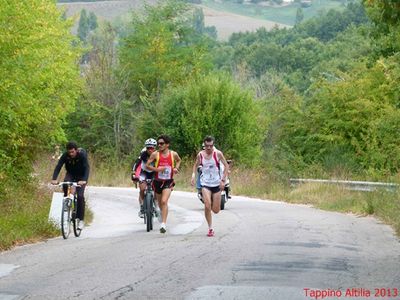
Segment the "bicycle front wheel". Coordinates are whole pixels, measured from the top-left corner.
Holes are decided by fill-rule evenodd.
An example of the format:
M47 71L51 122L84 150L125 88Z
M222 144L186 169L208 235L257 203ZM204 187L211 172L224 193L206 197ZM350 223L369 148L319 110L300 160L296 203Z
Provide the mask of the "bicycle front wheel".
M66 239L69 237L71 230L71 207L70 203L71 199L67 198L63 201L61 216L61 232L64 239Z
M148 233L153 227L153 204L152 206L153 201L153 197L152 193L147 193L144 200L145 202L145 209L146 227Z
M81 233L82 229L78 227L78 220L76 216L77 206L77 200L75 197L74 202L74 203L72 215L72 219L73 229L75 237L79 237Z
M225 193L221 195L220 209L223 210L225 209L226 197Z

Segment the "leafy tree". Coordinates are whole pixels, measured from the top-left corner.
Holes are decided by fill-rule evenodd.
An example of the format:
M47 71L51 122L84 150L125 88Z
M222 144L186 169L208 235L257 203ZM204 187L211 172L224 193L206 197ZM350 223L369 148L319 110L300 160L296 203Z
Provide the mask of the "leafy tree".
M296 25L301 23L303 21L304 17L304 13L301 7L300 7L296 10L296 14L295 23Z
M81 144L100 157L112 158L116 161L123 159L124 155L129 154L132 148L132 135L136 132L132 125L132 121L134 118L133 107L134 103L125 99L124 91L126 88L126 82L122 76L117 72L117 64L118 58L115 43L117 38L115 29L108 23L104 23L90 38L91 49L88 54L88 63L84 71L84 76L86 84L86 94L78 100L77 111L72 114L69 118L69 122L65 128L70 138L81 141Z
M74 46L74 37L70 34L71 22L62 19L62 14L53 2L42 0L30 1L0 1L0 54L2 58L0 62L0 124L0 181L12 178L19 180L27 178L27 173L31 171L32 163L36 156L47 146L64 140L64 134L61 128L67 114L73 110L75 101L80 91L79 71L77 63L80 52Z
M87 13L88 12L84 9L81 10L81 11L78 28L78 36L81 41L86 42L89 31L90 30L89 25L89 21Z
M95 14L96 13L90 12L88 18L88 26L90 31L91 31L95 30L98 26L97 17Z
M190 14L188 6L181 1L173 0L162 1L158 6L145 6L144 15L134 14L130 26L130 33L122 41L120 52L121 65L129 79L129 89L128 93L131 95L143 95L144 91L148 91L159 96L163 88L169 83L181 83L191 77L200 74L204 70L208 68L207 49L201 40L193 40L192 17Z
M97 16L92 12L91 11L88 15L87 10L83 9L81 11L78 28L78 36L80 40L86 43L90 32L94 30L98 27L97 18Z
M211 134L216 138L218 148L224 151L228 157L236 159L242 163L251 164L258 161L260 157L264 123L259 106L248 91L242 89L226 74L210 75L189 81L186 85L170 89L163 95L155 113L159 123L153 123L153 133L160 133L160 128L173 137L175 146L183 156L192 155L197 152L204 136Z
M395 25L400 23L400 2L397 0L363 0L364 5L369 9L369 13L373 20L377 23L383 22L391 25Z

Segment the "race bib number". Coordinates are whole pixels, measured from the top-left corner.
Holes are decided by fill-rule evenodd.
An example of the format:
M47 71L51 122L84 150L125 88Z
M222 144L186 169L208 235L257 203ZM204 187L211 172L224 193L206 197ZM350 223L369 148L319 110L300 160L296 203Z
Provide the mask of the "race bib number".
M219 181L219 175L215 167L216 166L211 165L204 169L203 170L203 180L206 182L215 182Z
M165 170L163 172L159 172L158 175L159 178L162 179L166 180L171 179L172 170L171 166L166 166Z

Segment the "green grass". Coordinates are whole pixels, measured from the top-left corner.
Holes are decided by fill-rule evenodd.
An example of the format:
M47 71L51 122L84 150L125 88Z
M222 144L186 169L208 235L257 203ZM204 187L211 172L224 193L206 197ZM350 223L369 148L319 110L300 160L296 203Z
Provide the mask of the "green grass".
M6 194L1 195L0 204L1 217L0 220L0 250L6 250L16 245L39 241L47 238L56 236L58 233L55 226L48 222L48 218L51 201L51 196L46 189L41 187L33 180L25 184L21 185L8 182L11 187Z
M277 7L270 7L253 4L241 4L229 1L216 2L213 0L203 0L202 4L210 8L221 11L225 11L250 17L272 21L289 25L294 25L296 14L299 4L295 3L287 6ZM343 9L343 6L340 1L326 0L314 0L312 5L309 7L303 8L304 20L305 20L318 15L323 11L327 11L331 9Z

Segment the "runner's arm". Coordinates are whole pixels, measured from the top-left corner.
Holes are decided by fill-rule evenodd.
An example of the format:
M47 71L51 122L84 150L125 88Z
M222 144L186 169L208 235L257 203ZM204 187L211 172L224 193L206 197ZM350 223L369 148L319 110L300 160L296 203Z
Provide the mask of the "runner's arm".
M222 181L225 183L226 180L228 175L229 166L222 152L220 151L219 150L217 154L220 161L224 166L224 170L221 180Z
M193 166L191 180L191 185L194 186L195 179L197 170L198 167L200 162L199 159L199 155L197 155L196 158L195 162Z
M175 152L173 152L175 164L174 171L175 174L179 172L181 161L181 159L177 152L173 151Z
M164 171L166 167L157 167L153 166L153 162L156 160L158 153L158 151L156 151L152 153L146 163L146 168L149 170L156 172L162 172Z

